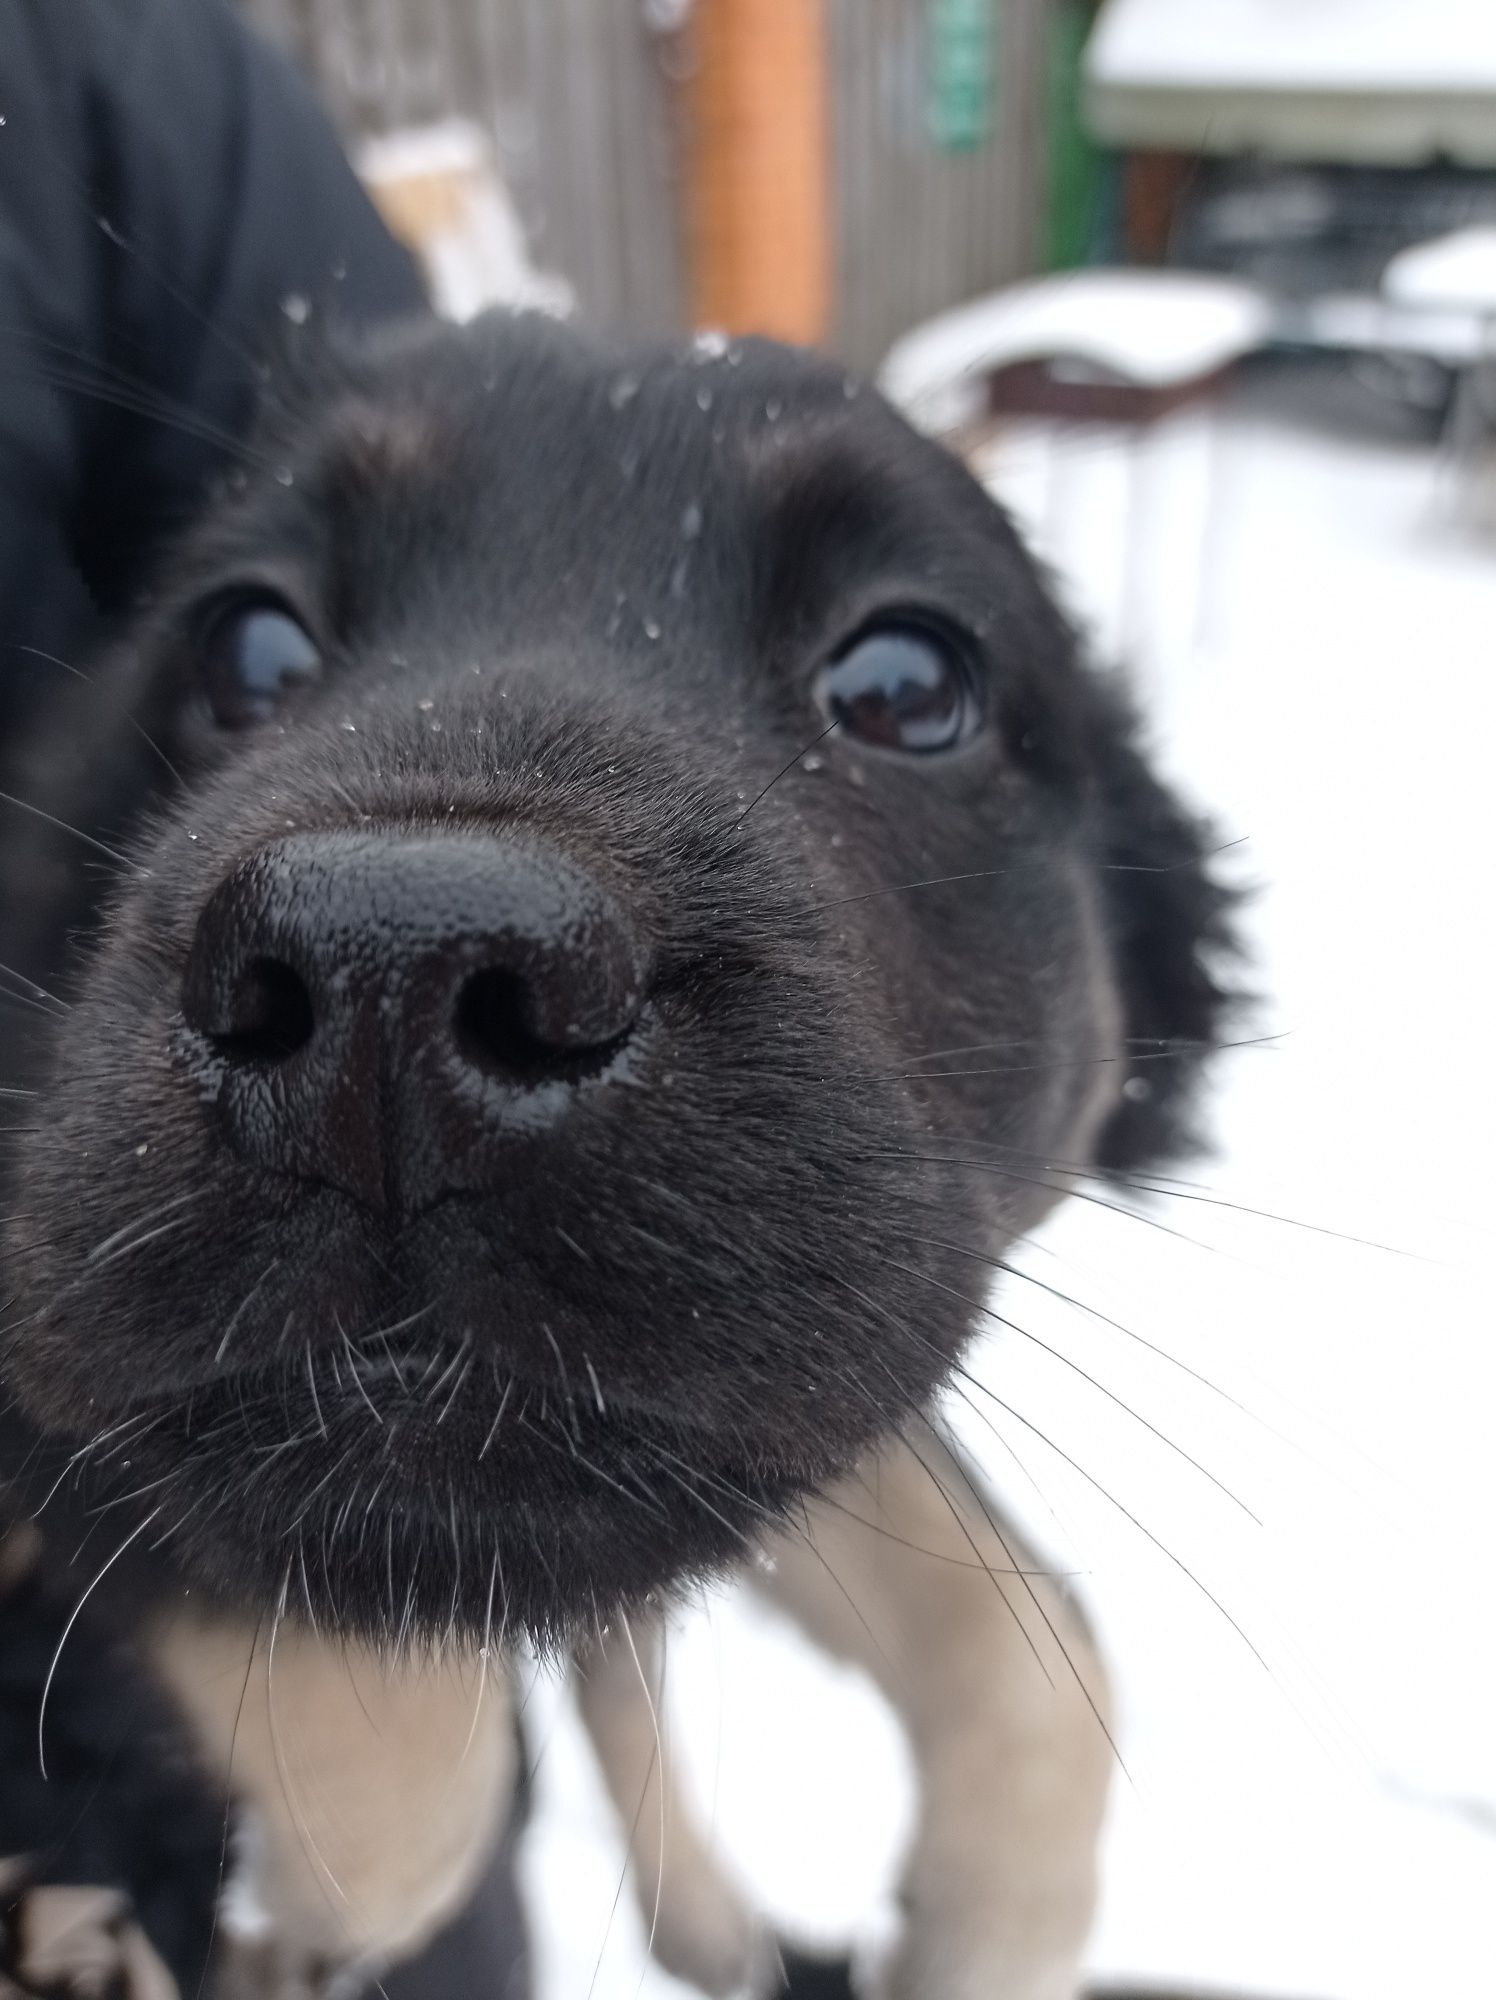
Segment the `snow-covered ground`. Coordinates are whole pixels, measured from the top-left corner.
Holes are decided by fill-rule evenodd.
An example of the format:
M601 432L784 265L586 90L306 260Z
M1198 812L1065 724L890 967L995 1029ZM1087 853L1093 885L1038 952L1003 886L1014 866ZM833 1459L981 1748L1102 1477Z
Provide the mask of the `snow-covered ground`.
M973 1366L1036 1428L1027 1431L975 1396L954 1413L1003 1497L1085 1585L1122 1690L1125 1780L1115 1790L1094 1969L1309 2000L1397 2000L1492 1991L1496 1975L1496 1576L1489 1545L1496 1523L1496 1331L1490 1261L1492 759L1496 752L1496 535L1477 532L1428 447L1332 427L1312 386L1290 412L1280 394L1239 397L1220 419L1179 418L1139 454L1104 436L1014 436L989 466L1107 642L1131 647L1167 769L1219 819L1234 874L1262 886L1248 916L1270 1043L1221 1064L1216 1157L1146 1222L1072 1202L1030 1250L1031 1269L1208 1377L1214 1388L1037 1288L1009 1287L1004 1311L1101 1379L1231 1488L1239 1506L1084 1381L1014 1333L989 1339ZM827 1943L866 1931L888 1899L911 1797L898 1734L872 1694L742 1603L722 1602L672 1638L669 1692L676 1737L724 1848L784 1928ZM525 1861L546 2000L654 2000L682 1991L646 1963L643 1929L620 1886L621 1850L567 1701L540 1687L530 1703L541 1803ZM1094 1486L1037 1440L1041 1431L1087 1468Z

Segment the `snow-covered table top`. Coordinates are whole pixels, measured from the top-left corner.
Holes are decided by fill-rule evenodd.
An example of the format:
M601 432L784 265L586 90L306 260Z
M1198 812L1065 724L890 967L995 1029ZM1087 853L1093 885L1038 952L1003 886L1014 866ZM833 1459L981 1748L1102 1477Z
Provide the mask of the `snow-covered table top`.
M1481 316L1496 316L1496 227L1469 227L1414 246L1393 257L1383 276L1383 288L1387 296L1402 306L1471 312Z
M983 378L1004 367L1029 360L1059 358L1089 362L1128 383L1156 389L1208 376L1265 343L1273 328L1269 305L1254 288L1226 278L1175 271L1096 268L1056 274L1011 287L956 308L912 330L893 346L879 374L884 393L924 428L939 431L960 422L966 398L980 406Z
M1107 0L1086 53L1088 119L1097 135L1111 142L1221 152L1259 149L1295 157L1356 161L1412 162L1440 153L1471 163L1496 164L1496 7L1487 0L1381 0L1208 0Z

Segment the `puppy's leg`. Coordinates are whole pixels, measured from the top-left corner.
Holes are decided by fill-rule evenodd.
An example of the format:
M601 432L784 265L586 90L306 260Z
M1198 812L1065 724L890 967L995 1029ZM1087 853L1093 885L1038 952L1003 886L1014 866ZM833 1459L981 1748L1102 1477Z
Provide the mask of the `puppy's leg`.
M704 1831L672 1777L662 1701L663 1646L660 1628L653 1619L617 1620L606 1641L593 1641L575 1654L578 1704L627 1839L634 1885L655 1956L670 1972L715 1998L767 1995L776 1989L780 1965L771 1939L712 1854Z
M516 1744L508 1682L476 1660L391 1661L284 1624L273 1640L231 1621L177 1618L155 1636L154 1662L192 1721L206 1759L236 1800L236 1837L220 1912L219 1936L230 1947L222 1980L234 2000L279 2000L361 1991L364 1975L418 1951L461 1908L481 1877L508 1805L516 1772Z
M909 1442L890 1445L809 1508L808 1536L782 1535L771 1546L775 1567L753 1578L819 1645L869 1671L896 1708L912 1742L922 1793L917 1833L902 1885L905 1928L880 1990L892 2000L1073 2000L1096 1892L1096 1849L1114 1755L1103 1723L1106 1684L1093 1642L1067 1593L996 1519L970 1471L934 1432L922 1426Z

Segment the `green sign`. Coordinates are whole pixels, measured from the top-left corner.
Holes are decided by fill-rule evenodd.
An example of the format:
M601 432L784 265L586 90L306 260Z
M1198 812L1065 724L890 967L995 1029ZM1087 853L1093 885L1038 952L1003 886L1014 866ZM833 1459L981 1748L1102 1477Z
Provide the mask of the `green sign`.
M996 112L996 0L928 0L928 38L929 124L934 143L943 150L958 151L980 147L992 137Z

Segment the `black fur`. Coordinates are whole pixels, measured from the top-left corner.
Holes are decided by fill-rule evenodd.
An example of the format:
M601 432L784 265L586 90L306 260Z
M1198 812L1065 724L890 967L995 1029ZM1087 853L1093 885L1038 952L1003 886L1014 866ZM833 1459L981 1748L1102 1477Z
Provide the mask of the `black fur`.
M0 1899L0 1992L12 1963L14 1945L8 1936L26 1892L38 1885L107 1884L125 1891L137 1920L187 1994L192 1991L208 1955L220 1859L228 1831L225 1799L212 1797L180 1722L122 1636L85 1611L65 1647L60 1645L75 1602L38 1568L0 1597L0 1860L22 1859L24 1880ZM47 1699L45 1770L38 1749L39 1695L55 1658L56 1668Z
M1091 673L1003 515L958 465L827 365L757 342L723 353L614 355L542 320L504 317L305 358L283 384L245 467L187 548L105 689L62 685L44 735L22 747L2 785L54 816L17 818L0 859L6 961L70 1003L43 1031L39 1090L11 1160L2 1371L37 1479L88 1446L69 1482L116 1542L151 1515L130 1559L254 1610L301 1602L321 1620L388 1638L506 1625L554 1641L597 1613L713 1569L932 1393L973 1328L979 1271L1047 1205L1042 1166L1081 1147L1117 1170L1167 1157L1183 1142L1199 1062L1219 1033L1223 904L1202 863L1202 835L1151 777L1118 697ZM604 874L654 951L650 1030L633 1080L590 1093L544 1141L515 1147L507 1175L397 1227L340 1192L249 1165L223 1141L211 1053L181 1019L181 972L199 914L227 870L287 828L520 828ZM813 672L859 625L895 609L959 631L980 679L989 726L947 757L899 758L830 736L809 694ZM272 581L325 646L326 680L259 733L225 733L207 717L199 672L203 612L227 590ZM423 1392L371 1366L394 1323ZM53 821L84 830L126 863L89 849Z

